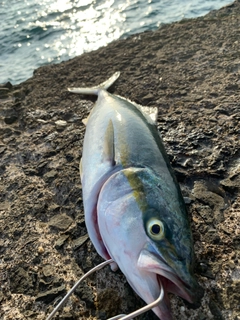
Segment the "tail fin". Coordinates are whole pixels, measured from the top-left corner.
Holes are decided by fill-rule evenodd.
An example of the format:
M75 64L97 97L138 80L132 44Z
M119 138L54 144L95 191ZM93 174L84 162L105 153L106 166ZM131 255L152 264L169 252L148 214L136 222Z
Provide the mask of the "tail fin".
M98 95L100 89L104 89L106 90L111 86L112 86L115 81L117 80L120 75L120 72L116 72L107 80L99 85L94 87L82 88L68 88L68 91L75 93L91 95Z

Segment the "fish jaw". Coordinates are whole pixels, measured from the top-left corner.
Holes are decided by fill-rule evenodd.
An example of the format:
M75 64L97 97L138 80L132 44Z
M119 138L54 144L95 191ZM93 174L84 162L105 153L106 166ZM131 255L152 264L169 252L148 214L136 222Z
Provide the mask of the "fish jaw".
M163 260L161 256L152 251L151 245L148 243L144 249L142 250L138 260L137 266L138 268L157 275L158 278L163 284L165 292L169 292L175 294L179 296L190 303L194 303L203 297L203 290L201 286L196 282L195 277L191 274L190 270L186 270L189 274L189 282L185 283L173 269ZM184 266L181 268L184 269Z
M149 248L144 248L141 252L137 261L134 267L135 269L133 275L128 271L128 282L139 296L147 303L150 303L155 300L160 294L162 285L164 292L164 298L159 304L159 305L152 309L157 316L161 319L168 320L172 319L171 307L168 295L169 292L177 295L191 303L194 301L196 293L194 290L198 290L198 296L202 297L203 291L194 278L191 280L193 287L191 288L181 280L175 272L158 256L149 251ZM135 263L131 260L132 265ZM145 247L149 247L149 243L148 245Z
M152 310L160 319L165 320L173 320L172 315L170 301L167 292L165 288L165 278L160 277L154 273L151 273L143 269L139 269L135 264L135 269L134 274L131 274L129 278L127 277L128 282L136 293L148 304L149 304L157 300L161 293L161 290L164 290L164 294L162 299L157 306L155 306ZM138 280L141 279L141 281Z

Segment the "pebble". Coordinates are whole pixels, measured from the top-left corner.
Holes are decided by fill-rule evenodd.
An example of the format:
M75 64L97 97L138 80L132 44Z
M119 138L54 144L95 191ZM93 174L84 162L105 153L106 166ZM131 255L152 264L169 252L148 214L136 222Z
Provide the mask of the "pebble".
M49 277L53 275L54 274L54 270L53 266L48 264L48 265L43 266L42 272L45 277Z
M54 122L56 123L55 124L57 128L62 129L66 127L67 126L67 122L64 120L58 120Z
M40 119L35 120L40 123L45 123L43 124L48 123L46 120Z
M42 246L39 246L38 249L38 253L40 254L44 253L45 250L44 249Z

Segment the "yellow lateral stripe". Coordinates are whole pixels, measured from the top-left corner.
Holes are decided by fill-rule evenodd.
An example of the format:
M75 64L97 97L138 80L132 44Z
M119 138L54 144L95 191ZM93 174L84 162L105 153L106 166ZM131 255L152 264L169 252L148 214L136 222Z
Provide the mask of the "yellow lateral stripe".
M142 183L142 182L137 175L137 173L132 171L131 169L127 169L123 171L129 183L133 190L133 192L134 198L135 198L138 205L142 212L145 212L147 209L147 203L144 191L144 187Z

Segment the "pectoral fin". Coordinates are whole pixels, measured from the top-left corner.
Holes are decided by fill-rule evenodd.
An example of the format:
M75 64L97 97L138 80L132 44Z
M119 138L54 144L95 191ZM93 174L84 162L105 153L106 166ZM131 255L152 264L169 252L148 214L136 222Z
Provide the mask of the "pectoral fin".
M110 162L114 167L115 163L115 155L114 136L114 131L113 124L111 120L110 119L105 133L103 144L103 161L106 162Z

